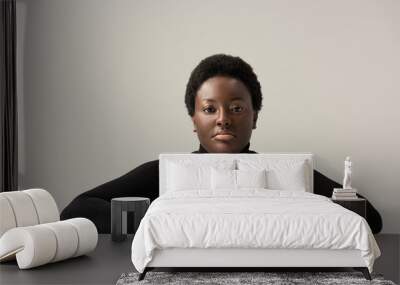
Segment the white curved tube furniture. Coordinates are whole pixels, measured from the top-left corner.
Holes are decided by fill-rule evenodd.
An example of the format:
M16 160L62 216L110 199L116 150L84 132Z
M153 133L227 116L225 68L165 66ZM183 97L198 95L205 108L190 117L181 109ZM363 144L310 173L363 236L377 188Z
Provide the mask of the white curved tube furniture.
M96 227L90 220L83 218L76 218L63 221L59 221L59 214L57 206L53 198L46 190L40 189L28 189L30 190L6 192L0 193L0 212L1 216L0 229L0 262L16 259L20 269L26 269L83 255L95 249L98 239L98 235Z

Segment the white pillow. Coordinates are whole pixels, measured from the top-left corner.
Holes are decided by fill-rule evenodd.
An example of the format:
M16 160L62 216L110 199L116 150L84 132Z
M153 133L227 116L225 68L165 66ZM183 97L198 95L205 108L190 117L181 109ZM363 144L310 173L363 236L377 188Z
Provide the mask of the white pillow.
M192 189L205 189L209 188L209 186L207 177L209 176L210 168L208 167L197 167L189 165L185 166L180 164L170 163L168 171L169 171L168 184L168 191L180 191Z
M267 188L267 172L264 168L260 170L236 170L237 180L236 178L237 184L237 188Z
M216 190L220 189L224 189L235 190L236 188L236 170L228 170L212 168L211 171L211 189Z
M306 191L308 183L306 177L306 165L305 161L293 160L266 160L268 161L258 160L251 161L249 160L238 160L238 168L241 170L259 170L266 169L266 175L267 187L265 188L276 190Z
M235 160L210 162L209 164L201 163L195 163L185 160L187 161L180 161L168 162L167 167L167 191L181 191L197 189L202 189L211 190L211 168L222 169L226 169L226 170L235 168Z
M227 170L211 168L211 188L214 190L223 189L238 190L241 188L266 188L267 182L266 171L265 169L257 170Z
M268 189L279 190L303 191L306 191L306 185L305 166L304 162L298 164L294 164L293 167L285 169L273 169L268 171L267 173Z

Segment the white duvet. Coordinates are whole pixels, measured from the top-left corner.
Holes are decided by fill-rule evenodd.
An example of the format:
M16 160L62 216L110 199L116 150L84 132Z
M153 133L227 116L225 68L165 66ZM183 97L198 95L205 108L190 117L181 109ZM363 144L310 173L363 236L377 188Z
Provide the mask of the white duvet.
M155 249L174 248L274 248L331 249L359 249L366 265L371 273L375 258L380 257L380 252L369 226L364 218L332 202L326 197L306 192L251 189L237 191L220 191L216 193L196 191L183 191L167 193L159 197L151 204L136 233L132 245L132 261L136 269L141 273L151 260Z

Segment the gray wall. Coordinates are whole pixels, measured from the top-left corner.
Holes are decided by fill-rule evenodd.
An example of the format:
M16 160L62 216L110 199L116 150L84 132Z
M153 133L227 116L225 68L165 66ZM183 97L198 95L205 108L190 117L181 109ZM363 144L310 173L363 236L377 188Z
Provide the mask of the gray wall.
M400 2L387 0L291 1L180 1L164 0L144 1L72 0L18 0L19 101L20 108L20 174L21 188L42 187L51 191L61 209L80 193L127 172L145 161L156 159L160 152L190 152L199 146L183 103L183 94L191 70L203 57L220 52L241 56L253 66L263 87L264 105L250 147L259 152L284 152L311 151L316 155L316 168L335 180L342 181L343 159L349 154L354 162L354 186L373 203L383 216L385 233L400 233L400 193L398 179L400 167L400 114L397 109L400 104Z

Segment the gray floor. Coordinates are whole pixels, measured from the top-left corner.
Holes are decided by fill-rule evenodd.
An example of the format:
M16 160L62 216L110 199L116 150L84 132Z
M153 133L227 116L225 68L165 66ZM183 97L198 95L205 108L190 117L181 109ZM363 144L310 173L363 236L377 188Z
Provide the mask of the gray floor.
M400 234L379 234L375 236L381 252L381 257L377 259L374 265L374 272L380 273L384 275L385 279L391 280L397 284L400 284Z
M125 272L132 272L134 269L130 259L130 249L132 236L126 241L119 243L112 242L109 235L100 235L98 245L95 251L88 255L28 270L19 270L15 262L4 263L0 265L0 285L11 284L115 284L121 274ZM382 252L382 256L376 261L374 271L375 272L384 274L385 278L393 281L399 284L400 266L399 262L400 256L400 235L377 235L376 238Z

